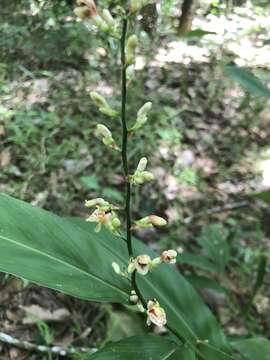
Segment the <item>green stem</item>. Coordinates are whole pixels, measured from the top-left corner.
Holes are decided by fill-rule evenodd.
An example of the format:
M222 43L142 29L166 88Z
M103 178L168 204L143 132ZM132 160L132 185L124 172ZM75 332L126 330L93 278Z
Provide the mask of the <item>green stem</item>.
M126 120L126 112L127 90L126 67L126 57L125 50L127 30L128 21L126 17L123 20L123 25L121 41L121 71L122 93L121 120L122 122L122 160L123 166L126 185L126 203L125 207L126 215L126 236L129 258L133 256L132 240L131 235L131 186L128 180L129 169L128 168L127 150L128 142L128 130Z

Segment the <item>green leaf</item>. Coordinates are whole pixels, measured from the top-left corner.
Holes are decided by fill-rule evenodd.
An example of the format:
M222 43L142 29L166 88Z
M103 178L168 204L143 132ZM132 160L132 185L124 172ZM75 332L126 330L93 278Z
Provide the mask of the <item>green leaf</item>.
M95 190L99 189L99 185L97 180L95 176L83 176L79 178L82 184L86 189Z
M202 288L215 290L216 291L220 293L226 294L227 293L226 289L221 286L215 281L212 279L206 277L194 275L188 275L190 276L186 276L186 278L192 285L193 286L198 289L202 289Z
M160 302L161 306L165 309L169 326L174 332L187 341L191 348L199 348L200 353L208 360L215 360L231 359L228 354L229 350L226 339L215 318L194 289L174 267L163 264L157 268L147 276L137 276L138 284L144 295L145 299L150 299L155 298ZM143 244L136 240L136 254L148 253L152 258L157 255ZM197 340L208 340L208 342L203 342L198 345Z
M182 264L186 264L191 265L205 271L215 273L218 271L219 267L215 264L211 262L205 257L201 255L196 255L189 253L184 253L180 255L179 255L177 259L177 263Z
M133 336L138 334L142 334L146 333L147 329L144 322L142 317L137 313L125 309L125 311L120 311L113 309L110 306L107 310L109 314L109 320L107 326L106 340L105 338L106 343L110 341L118 341L124 339L124 338Z
M256 197L268 203L270 203L270 191L262 191L264 192L260 192L252 194L252 196Z
M215 265L216 269L223 274L226 265L230 258L230 249L229 245L227 241L228 233L227 229L220 224L212 224L205 227L202 231L200 235L196 240L200 245L202 247L205 254Z
M262 84L262 82L255 76L252 73L245 69L232 65L226 65L224 69L226 75L238 83L254 96L269 97L270 97L270 90Z
M115 261L122 267L126 266L128 257L125 241L112 235L105 230L98 234L94 233L92 225L81 219L62 219L47 212L5 195L0 195L0 271L10 273L80 298L97 301L128 302L130 291L129 282L124 278L119 276L112 271L111 263ZM166 312L169 326L172 331L187 342L192 349L198 351L206 360L217 360L230 359L228 344L216 320L192 286L171 266L165 264L160 266L147 276L138 276L138 283L146 300L156 297ZM153 257L157 256L150 248L138 241L134 240L135 255L146 253Z
M125 339L118 342L107 345L103 349L92 355L87 355L82 358L85 360L152 360L161 360L170 359L170 355L174 353L177 346L176 344L162 337L155 336L151 335L147 335L143 336L138 336Z
M206 35L211 35L216 34L215 32L207 31L206 31L202 29L196 29L194 30L193 30L187 33L186 37L189 38L200 38Z
M237 341L232 343L233 346L235 350L236 350L243 356L245 360L269 360L270 358L270 341L267 340L263 338L252 338L254 339L249 339Z
M195 352L191 349L188 348L184 346L182 346L171 355L168 359L169 360L196 360L197 358Z
M118 254L127 254L125 244L117 238L107 232L95 233L91 224L85 229L66 219L62 219L50 213L5 195L0 195L0 271L12 274L42 285L55 289L82 299L97 301L128 302L129 284L125 279L113 273L111 265L112 261L117 261L121 266L122 262Z

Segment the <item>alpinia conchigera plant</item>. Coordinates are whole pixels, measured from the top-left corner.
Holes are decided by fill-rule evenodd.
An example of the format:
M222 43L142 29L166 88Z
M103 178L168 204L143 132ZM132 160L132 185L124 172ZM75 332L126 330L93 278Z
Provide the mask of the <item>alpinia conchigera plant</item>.
M132 13L148 3L148 1L142 1L140 6L137 5L141 2L131 2L127 11L123 10L123 25L121 37L119 33L120 23L114 19L109 10L105 9L102 11L100 16L93 1L78 0L78 6L74 11L76 15L84 21L88 21L97 27L99 31L104 32L120 41L121 53L121 59L122 107L121 111L122 145L117 145L110 130L104 125L99 123L96 127L95 134L109 150L120 150L122 155L123 172L126 184L125 195L126 234L125 237L127 244L129 257L126 268L121 270L119 265L114 261L111 266L117 275L124 276L130 280L131 286L131 297L137 299L136 304L139 308L147 313L147 324L153 323L158 326L164 326L166 323L166 311L161 307L156 299L145 299L141 293L136 281L136 275L138 274L142 276L147 275L149 271L154 271L155 267L162 263L173 264L176 262L177 252L174 250L167 250L159 257L152 260L148 254L140 254L134 257L134 251L132 243L132 231L136 228L161 227L167 225L167 221L161 217L154 215L150 215L141 219L132 221L131 214L131 201L132 187L138 185L142 185L147 182L154 180L154 175L150 172L145 170L147 165L147 157L141 158L135 171L131 175L128 160L128 134L138 132L145 124L152 106L152 102L147 102L138 110L135 122L130 128L126 120L127 82L127 75L128 67L133 65L135 61L135 52L139 43L138 38L134 33L127 37L128 21ZM98 223L94 231L99 232L103 226L116 235L121 236L121 223L115 212L118 208L103 199L99 198L86 201L85 206L91 208L96 208L93 212L86 221ZM97 106L100 112L111 117L116 117L118 112L110 107L108 103L102 95L96 92L91 92L90 95L94 105Z
M107 345L97 352L89 351L86 355L78 354L79 358L94 360L269 360L270 342L261 338L228 340L213 315L194 289L177 270L174 265L180 255L173 249L164 250L157 254L133 236L134 229L143 228L161 228L167 225L167 220L154 213L139 219L132 219L131 201L134 188L140 190L144 183L154 181L154 176L147 168L147 157L142 157L135 168L131 168L128 160L129 140L131 133L134 138L141 132L150 115L152 104L149 100L139 108L133 116L126 116L127 95L129 79L138 49L139 40L132 30L138 12L151 1L147 0L117 1L124 6L117 6L113 14L107 9L98 8L93 0L77 0L77 5L74 10L76 17L90 29L94 27L98 33L106 34L119 44L120 51L121 93L121 109L114 109L103 95L96 92L89 93L93 105L104 115L120 126L122 133L122 142L118 143L117 139L109 128L99 122L92 134L104 144L105 151L112 151L121 158L125 183L125 204L112 204L102 197L86 200L85 205L90 212L86 220L79 219L61 218L53 214L6 195L0 194L0 271L18 276L33 282L81 299L99 302L112 302L130 306L142 316L147 325L160 328L165 336L149 335L151 328L144 327L148 333L141 334Z

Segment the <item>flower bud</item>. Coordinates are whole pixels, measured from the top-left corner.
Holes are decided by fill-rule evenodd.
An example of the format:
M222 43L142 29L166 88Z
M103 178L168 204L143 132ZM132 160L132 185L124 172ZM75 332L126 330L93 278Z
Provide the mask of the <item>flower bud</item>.
M133 289L131 292L130 298L129 298L131 303L136 304L138 304L139 300L139 298L135 291Z
M150 215L149 217L150 221L152 224L153 225L159 227L165 226L167 225L167 221L163 218L155 215Z
M147 116L150 111L152 108L152 102L148 102L144 104L139 110L137 114L139 118L140 117Z
M148 326L152 323L159 327L165 326L167 322L166 315L165 311L164 310L154 298L153 300L149 300L147 304L147 324Z
M120 266L115 262L113 262L112 265L114 272L119 275L121 274Z
M90 96L95 105L97 106L100 112L111 117L115 117L118 113L109 106L107 102L103 96L96 92L90 92Z
M141 158L138 164L137 169L136 171L140 172L144 171L147 165L147 159L148 158L145 157Z
M98 93L94 91L92 92L90 92L90 96L95 105L99 108L102 107L108 107L108 105L104 97Z
M170 250L172 249L164 251L163 251L160 257L161 261L165 263L171 264L175 264L176 262L177 252L174 250Z
M128 38L126 46L126 65L132 65L135 61L135 51L138 45L138 39L136 35L132 35Z
M137 113L137 117L135 123L131 129L129 130L132 131L136 130L140 128L147 122L148 118L147 116L152 107L152 103L151 102L147 102L141 107Z
M110 204L103 199L101 198L95 198L97 199L86 200L85 203L85 207L91 208L92 207L101 206L106 204L108 205Z
M147 171L143 171L141 174L141 176L144 184L144 182L149 182L154 180L155 178L153 174L151 172Z
M101 139L104 138L111 138L112 136L112 135L110 131L105 125L101 124L97 124L95 133L96 137Z
M108 9L104 9L102 13L102 17L109 27L112 28L115 24L115 22L109 10Z
M151 268L153 268L161 264L162 262L161 258L159 257L155 258L151 261Z
M96 15L96 16L92 18L92 21L95 26L100 30L105 32L109 30L109 27L107 23L98 15Z
M150 215L135 222L136 225L144 228L148 228L154 226L161 227L167 225L167 221L164 219L158 216L154 215Z
M118 115L118 112L108 106L106 107L103 106L99 108L99 111L104 114L111 117L114 117Z

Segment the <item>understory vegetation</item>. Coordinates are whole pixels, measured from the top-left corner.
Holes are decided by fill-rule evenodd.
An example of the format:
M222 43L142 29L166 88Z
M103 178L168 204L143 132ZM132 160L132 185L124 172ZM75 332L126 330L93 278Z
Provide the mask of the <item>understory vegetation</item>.
M131 169L136 169L141 159L147 157L148 169L156 180L133 189L132 219L145 219L150 213L167 220L169 226L158 229L152 226L134 227L133 235L144 244L135 242L135 247L141 251L160 254L167 249L175 249L178 254L174 267L192 286L213 314L230 344L235 344L236 357L210 357L206 360L224 359L269 360L270 346L270 290L269 261L270 233L270 146L269 84L270 54L270 7L267 1L194 1L190 15L190 23L183 25L183 0L147 2L129 20L129 36L136 33L138 40L132 71L127 70L126 120L131 125L135 123L138 111L147 102L152 102L152 108L142 129L128 135L128 161ZM75 233L75 226L81 227L80 242L87 230L86 225L68 219L74 217L85 219L90 215L84 204L86 199L105 199L111 204L126 204L125 181L120 152L107 149L95 135L97 124L103 124L110 129L117 144L122 144L122 134L119 117L108 117L94 105L90 93L103 94L112 109L122 109L120 41L87 24L74 14L75 1L34 0L2 1L0 19L0 192L6 194L0 200L0 328L0 359L41 360L67 358L84 358L80 354L89 354L131 336L141 336L142 345L149 334L154 334L169 342L178 337L170 329L145 326L146 317L125 301L102 301L82 293L76 299L75 288L61 291L61 286L42 283L23 273L8 270L17 259L1 248L1 233L6 229L4 221L14 211L7 222L16 234L18 221L27 222L34 228L44 214L41 209L36 219L32 208L25 207L25 218L20 217L19 209L23 211L23 203L9 204L7 195L51 212L65 218L67 234ZM108 9L116 20L127 1L98 0L97 10ZM145 359L165 359L201 360L206 352L198 353L191 346L185 354L181 348L175 357L145 357ZM92 235L109 253L127 251L114 240L107 250L106 232ZM260 349L265 348L265 357L256 357L256 350L243 350L239 344L250 338L258 339ZM67 350L66 354L51 352L54 346ZM150 291L140 279L139 284L147 296ZM188 314L195 324L200 314ZM110 277L115 277L108 254ZM118 216L124 224L125 213ZM123 280L116 279L120 289ZM7 335L19 341L13 343ZM111 359L102 355L96 359ZM118 352L117 344L111 351ZM180 310L189 313L189 307ZM46 346L43 352L38 345Z

